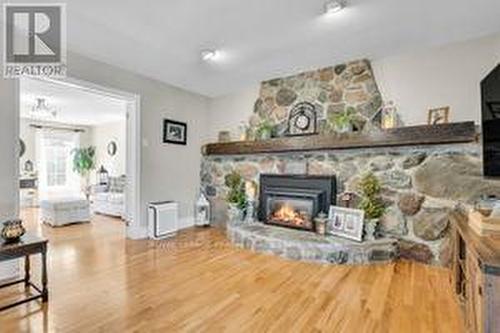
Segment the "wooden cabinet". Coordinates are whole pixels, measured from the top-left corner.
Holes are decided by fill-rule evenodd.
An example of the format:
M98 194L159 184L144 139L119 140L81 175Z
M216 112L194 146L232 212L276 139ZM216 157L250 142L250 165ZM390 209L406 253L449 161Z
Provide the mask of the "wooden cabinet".
M483 295L483 274L482 274L479 260L472 251L468 250L466 257L466 269L468 280L465 285L466 289L466 293L468 296L466 304L465 302L467 317L466 315L467 325L472 332L484 332L483 321L483 310L484 312L483 303L484 302Z
M454 290L463 309L465 324L468 332L500 332L500 236L479 236L468 226L467 217L458 213L451 214L453 251L451 279Z

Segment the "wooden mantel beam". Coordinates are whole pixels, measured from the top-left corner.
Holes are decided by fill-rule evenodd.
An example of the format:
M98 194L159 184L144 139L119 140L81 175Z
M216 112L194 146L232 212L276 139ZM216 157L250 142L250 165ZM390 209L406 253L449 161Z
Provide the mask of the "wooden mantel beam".
M202 154L207 155L234 155L315 151L326 150L352 149L382 147L389 147L446 144L473 142L477 140L477 136L474 121L444 124L404 127L384 130L370 135L354 134L340 136L332 136L320 135L300 137L286 137L260 141L245 141L208 144L202 147Z

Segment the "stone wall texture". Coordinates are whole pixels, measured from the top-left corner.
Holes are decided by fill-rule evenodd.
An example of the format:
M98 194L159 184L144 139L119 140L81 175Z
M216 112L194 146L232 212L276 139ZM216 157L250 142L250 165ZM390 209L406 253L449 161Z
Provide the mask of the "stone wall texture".
M382 104L382 99L373 74L369 60L359 60L318 70L307 72L292 76L262 82L259 97L255 103L254 112L249 122L250 128L254 130L265 119L275 126L274 136L282 136L286 133L289 111L299 102L309 102L315 105L318 118L318 127L320 132L325 133L331 131L326 120L329 114L343 112L348 107L354 107L356 111L356 126L361 130L366 126L380 108Z
M337 194L346 191L358 192L357 185L363 173L371 171L381 180L383 187L383 197L388 208L380 222L379 237L392 237L400 240L400 257L440 265L447 265L449 258L449 222L446 213L460 203L471 204L483 194L493 194L500 195L500 182L483 179L482 171L480 144L460 144L454 145L361 149L298 154L257 155L251 156L205 156L202 161L201 176L202 188L212 202L214 223L224 223L227 219L227 206L224 201L228 190L224 185L224 176L236 169L247 180L259 181L259 175L265 173L279 174L303 172L309 174L336 174L338 185Z

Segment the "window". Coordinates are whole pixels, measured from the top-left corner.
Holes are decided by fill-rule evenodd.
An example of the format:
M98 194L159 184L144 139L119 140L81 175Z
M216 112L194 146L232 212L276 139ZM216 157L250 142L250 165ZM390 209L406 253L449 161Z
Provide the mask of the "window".
M67 170L68 164L67 160L69 157L71 148L69 144L63 140L50 138L45 141L46 170L47 170L46 179L48 187L53 187L60 186L58 187L66 186L67 180Z
M74 172L72 166L72 150L79 145L80 138L78 133L66 131L41 129L37 133L37 148L36 146L39 186L39 193L40 199L61 195L77 195L80 191L80 176Z

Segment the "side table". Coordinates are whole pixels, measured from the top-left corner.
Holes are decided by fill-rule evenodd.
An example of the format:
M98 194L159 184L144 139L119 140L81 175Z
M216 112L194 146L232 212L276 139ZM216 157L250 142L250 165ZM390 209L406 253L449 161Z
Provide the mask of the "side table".
M19 301L5 305L0 305L0 311L6 310L15 306L29 302L41 298L43 303L48 302L48 295L47 258L47 248L48 240L29 234L25 234L18 242L12 243L7 243L0 239L0 262L5 261L22 258L24 258L24 266L25 270L24 278L0 285L0 289L14 285L24 283L25 288L35 288L36 294ZM30 255L41 254L41 288L37 287L30 279L31 275L30 262Z

